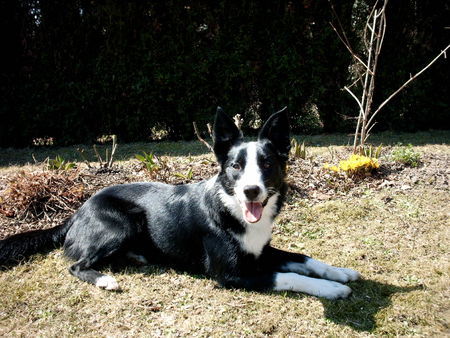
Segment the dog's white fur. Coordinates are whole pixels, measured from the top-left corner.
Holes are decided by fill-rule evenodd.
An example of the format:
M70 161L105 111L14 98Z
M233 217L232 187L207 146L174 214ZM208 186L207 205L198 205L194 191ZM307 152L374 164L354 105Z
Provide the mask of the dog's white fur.
M292 272L286 273L277 273L276 277L274 290L279 291L289 291L302 292L313 295L330 299L346 298L352 293L351 289L347 286L334 281L327 280L308 277Z

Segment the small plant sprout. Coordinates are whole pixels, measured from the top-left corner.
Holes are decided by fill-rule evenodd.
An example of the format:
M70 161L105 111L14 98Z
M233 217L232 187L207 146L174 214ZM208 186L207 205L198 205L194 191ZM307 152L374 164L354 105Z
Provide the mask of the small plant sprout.
M144 165L145 169L151 174L157 172L160 168L158 158L152 152L147 154L144 150L142 153L144 153L142 155L138 154L135 155L135 158Z
M304 142L301 143L301 144L294 138L292 138L291 141L291 148L290 152L291 158L296 159L306 159L307 155L307 152L306 147Z
M382 145L380 144L379 146L375 148L374 146L370 145L366 145L362 147L361 148L361 155L363 155L367 157L372 158L378 159L380 157L382 149Z
M405 147L400 144L395 148L394 148L391 154L391 158L393 161L401 163L405 165L413 167L417 167L420 165L421 161L421 157L420 153L416 152L411 144L409 144Z
M174 173L174 175L185 180L190 181L192 180L193 176L193 172L192 168L190 168L185 172L187 173Z
M50 170L68 170L72 169L76 167L76 163L67 161L65 159L58 155L53 159L47 159L47 169Z

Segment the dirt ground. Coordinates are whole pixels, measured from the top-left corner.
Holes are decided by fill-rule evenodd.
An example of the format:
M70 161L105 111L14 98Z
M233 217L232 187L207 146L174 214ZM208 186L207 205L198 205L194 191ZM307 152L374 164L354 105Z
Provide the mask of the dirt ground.
M291 195L305 199L311 205L324 201L337 198L342 199L351 199L359 196L369 189L377 191L387 187L401 191L408 191L419 185L425 185L438 190L449 190L450 165L450 154L437 147L440 151L434 152L428 147L426 152L422 152L420 167L414 168L389 160L381 160L382 165L376 173L362 178L354 179L342 174L336 175L322 168L325 162L336 162L347 157L350 153L350 147L341 147L330 154L324 153L307 156L307 159L290 159L288 166L288 180ZM109 169L99 169L97 164L93 163L89 169L83 162L79 164L77 169L72 170L75 174L76 180L83 188L84 194L78 203L57 212L46 211L37 216L13 218L0 214L0 239L13 234L29 230L41 229L55 226L71 215L83 201L100 189L113 185L141 181L160 181L171 184L195 183L213 176L217 173L218 167L212 154L185 157L181 156L163 158L165 164L163 169L151 175L137 160L119 162ZM18 175L29 175L48 172L44 164L22 167L17 170L6 170L0 171L0 197L8 190L10 183L15 181ZM185 176L190 169L193 174L191 178Z

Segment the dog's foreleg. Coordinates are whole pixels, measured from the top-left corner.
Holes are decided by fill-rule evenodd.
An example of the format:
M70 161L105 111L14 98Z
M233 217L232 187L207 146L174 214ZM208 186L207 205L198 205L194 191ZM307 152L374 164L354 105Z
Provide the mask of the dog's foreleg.
M356 280L360 278L360 274L356 271L351 269L345 268L335 267L322 262L316 260L312 258L306 258L303 263L293 262L291 261L281 265L280 270L286 272L295 272L304 275L311 276L315 276L326 279L343 283Z
M300 275L296 273L291 272L287 273L276 273L274 284L274 291L289 291L302 292L310 295L327 298L333 300L333 299L346 298L351 294L352 290L347 286L333 281L322 279L318 279Z
M317 277L344 283L356 280L360 278L360 274L356 271L351 269L335 267L301 254L288 252L274 248L269 246L270 247L265 248L262 259L266 262L270 263L277 271L286 272L294 272L303 275Z

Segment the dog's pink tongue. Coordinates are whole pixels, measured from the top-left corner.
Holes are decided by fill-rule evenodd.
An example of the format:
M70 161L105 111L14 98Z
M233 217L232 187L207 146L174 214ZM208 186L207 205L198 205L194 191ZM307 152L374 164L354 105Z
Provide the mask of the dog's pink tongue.
M250 223L255 223L259 221L262 215L263 208L262 203L256 202L245 202L245 206L244 215L246 221Z

